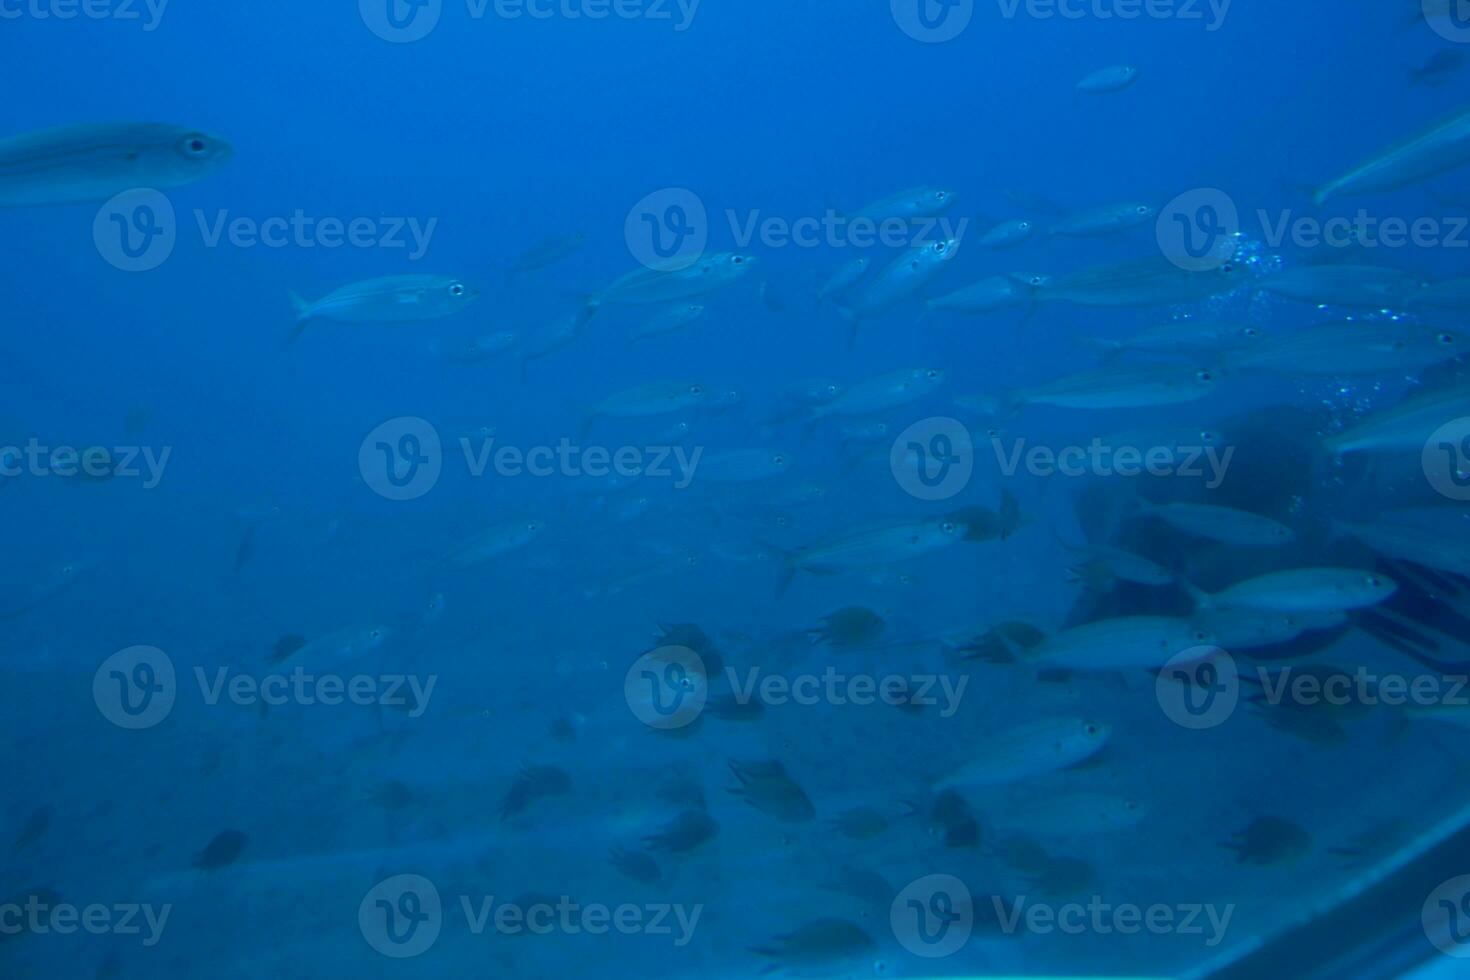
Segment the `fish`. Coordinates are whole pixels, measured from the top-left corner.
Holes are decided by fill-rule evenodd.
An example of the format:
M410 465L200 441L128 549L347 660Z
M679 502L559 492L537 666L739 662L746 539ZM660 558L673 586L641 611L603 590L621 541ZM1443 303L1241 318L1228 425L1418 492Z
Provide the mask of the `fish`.
M1416 373L1437 363L1454 358L1465 352L1465 345L1456 333L1401 323L1386 322L1370 323L1348 321L1318 325L1275 335L1248 348L1231 352L1223 362L1228 370L1253 370L1292 375L1368 375L1395 372Z
M8 137L0 141L0 208L101 202L136 188L164 189L187 185L212 175L233 157L233 149L225 140L202 131L171 124L151 122L112 122L79 124Z
M946 212L957 200L957 192L941 187L919 187L910 189L872 203L845 216L850 221L864 220L879 224L894 219L906 220L936 217Z
M1449 76L1460 70L1465 62L1465 56L1459 51L1441 50L1421 65L1408 71L1408 77L1411 85L1421 85L1438 86L1447 81Z
M244 851L249 839L246 833L236 830L225 830L216 835L196 858L192 866L206 872L221 869L235 863Z
M1335 525L1336 529L1351 535L1378 553L1391 558L1410 562L1435 570L1470 578L1470 549L1466 549L1456 535L1446 535L1442 528L1435 528L1409 522L1389 513L1371 522L1341 522Z
M1470 278L1459 278L1426 283L1410 293L1406 303L1407 308L1414 311L1462 312L1470 311Z
M764 449L748 449L704 454L695 466L693 476L694 480L718 483L751 483L777 478L788 472L793 462L792 455L778 450Z
M1103 94L1119 92L1132 86L1138 80L1139 70L1133 65L1118 65L1098 70L1086 76L1076 84L1077 93L1088 94Z
M518 342L519 335L512 331L501 331L496 333L449 345L435 344L433 350L445 363L460 366L468 366L482 363L506 353Z
M573 254L585 244L588 235L582 232L548 237L533 245L520 255L506 270L506 282L510 282L520 275L541 269L561 261Z
M412 274L368 280L344 286L315 301L307 301L292 291L291 300L297 318L290 340L296 341L312 320L323 320L351 324L420 322L450 316L460 312L477 298L478 291L459 278L430 274Z
M860 569L879 567L928 555L955 545L963 539L966 527L946 518L897 520L867 525L830 534L808 545L792 550L766 545L783 560L777 595L783 594L798 571L816 574L834 574Z
M538 538L546 527L538 520L518 520L497 525L477 534L447 557L446 562L458 568L473 567L503 556L526 546Z
M1196 356L1201 355L1217 355L1242 348L1252 349L1265 337L1260 329L1250 325L1210 320L1180 320L1150 328L1119 340L1096 338L1088 339L1089 344L1110 354L1132 352Z
M945 372L937 368L912 368L892 372L854 384L840 390L836 396L812 409L808 416L808 425L830 417L841 417L870 415L905 405L923 398L938 388L944 382Z
M925 312L946 311L970 315L983 315L1027 305L1032 302L1032 291L1011 276L999 275L985 279L944 295L923 299L922 304Z
M348 627L303 643L299 642L300 637L283 637L267 660L269 664L276 665L291 660L309 667L345 663L356 660L385 645L392 636L392 631L385 626L369 625Z
M698 304L687 304L668 309L659 313L630 330L627 335L627 339L631 344L677 332L698 320L706 308Z
M608 286L586 298L579 323L584 324L592 319L604 305L646 305L690 299L716 292L738 281L754 269L757 263L754 257L726 252L703 256L691 265L669 268L640 267L620 277Z
M1244 269L1232 261L1213 269L1198 271L1182 269L1165 259L1159 258L1119 263L1091 268L1062 276L1032 277L1024 281L1036 302L1064 301L1084 306L1109 307L1139 307L1168 306L1199 302L1231 293L1245 285Z
M837 300L847 293L859 283L865 275L870 263L869 257L861 256L847 262L832 273L818 291L818 302Z
M1214 645L1227 650L1243 650L1281 645L1293 641L1307 633L1340 628L1349 622L1347 614L1341 611L1316 612L1298 611L1286 612L1232 607L1223 609L1209 608L1195 611L1191 619L1198 627L1212 636Z
M1381 153L1341 176L1323 185L1314 193L1313 201L1319 207L1335 197L1395 191L1470 164L1470 110L1434 125L1403 143Z
M1159 669L1187 650L1212 644L1213 636L1190 619L1178 617L1142 615L1110 618L1069 628L1050 635L1038 645L1024 652L1024 662L1033 666L1095 672L1108 672L1132 668Z
M523 768L517 775L510 788L501 800L499 814L503 821L523 813L539 800L570 794L572 787L571 778L565 771L553 766L533 766Z
M1370 607L1386 601L1398 590L1397 582L1380 573L1355 569L1316 567L1278 571L1239 582L1217 593L1209 594L1186 584L1198 607L1204 609L1244 609L1271 612L1311 612L1332 613Z
M860 323L884 312L915 294L940 274L957 253L959 243L955 238L913 246L893 261L862 288L850 295L838 308L849 324L849 346L855 343Z
M1135 367L1122 367L1074 375L1014 393L1010 402L1013 408L1034 404L1081 409L1136 408L1180 404L1196 401L1213 393L1217 387L1217 373L1209 368L1169 365L1147 365Z
M1059 221L1048 228L1048 237L1094 237L1111 235L1147 224L1157 218L1157 208L1137 201L1107 205L1074 214Z
M809 821L815 817L815 808L805 792L789 775L779 761L771 760L743 763L732 759L727 763L738 784L729 792L755 808L785 823L799 823Z
M864 975L872 975L873 967L867 960L877 944L863 928L848 920L837 918L822 918L807 923L789 933L778 935L766 945L749 947L751 952L770 961L760 973L769 974L780 971L793 976L850 976L852 970L867 966Z
M1387 453L1404 451L1421 452L1435 431L1454 419L1470 415L1470 386L1454 384L1441 389L1435 389L1412 396L1395 406L1372 413L1364 419L1323 441L1324 449L1339 456L1362 452Z
M965 754L970 761L934 782L931 788L935 791L956 790L961 792L1015 783L1076 766L1101 752L1111 737L1111 727L1103 723L1087 719L1063 717L1043 719L975 739L966 745Z
M52 601L84 578L86 573L92 566L92 561L64 561L49 568L35 579L34 583L18 598L0 607L0 622L17 619Z
M886 622L881 615L866 607L847 607L823 617L820 626L806 631L808 638L813 644L825 644L835 648L849 648L870 645L880 637L887 628Z
M646 418L694 408L704 401L708 393L706 386L697 382L677 381L651 383L623 391L610 396L588 409L584 416L582 437L585 438L595 420L601 418Z
M1389 267L1329 264L1325 265L1302 265L1290 268L1260 281L1254 287L1259 291L1304 303L1374 310L1403 307L1411 304L1424 285L1420 278L1409 272Z
M1014 219L997 224L990 228L977 243L982 248L1004 248L1017 245L1028 239L1034 231L1034 223L1027 219Z
M1061 542L1066 549L1085 558L1086 566L1097 566L1104 570L1110 579L1144 586L1161 587L1173 584L1176 578L1173 572L1151 560L1124 549L1101 545L1076 546ZM1077 579L1087 579L1082 566L1076 566L1072 571Z

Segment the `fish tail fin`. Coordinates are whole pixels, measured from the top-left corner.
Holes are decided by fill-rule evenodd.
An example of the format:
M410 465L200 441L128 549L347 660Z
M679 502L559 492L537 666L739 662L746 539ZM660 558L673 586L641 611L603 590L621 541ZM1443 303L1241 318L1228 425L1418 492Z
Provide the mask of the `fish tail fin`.
M774 597L779 598L785 594L794 580L798 570L795 561L795 553L789 549L784 548L763 540L757 539L756 543L761 547L769 551L779 559L780 563Z
M1177 580L1180 586L1195 604L1195 611L1203 611L1211 606L1211 596L1206 592L1191 582L1182 575L1177 575Z
M286 343L288 347L298 341L313 317L311 304L304 299L292 289L288 294L296 317L292 330L288 336Z

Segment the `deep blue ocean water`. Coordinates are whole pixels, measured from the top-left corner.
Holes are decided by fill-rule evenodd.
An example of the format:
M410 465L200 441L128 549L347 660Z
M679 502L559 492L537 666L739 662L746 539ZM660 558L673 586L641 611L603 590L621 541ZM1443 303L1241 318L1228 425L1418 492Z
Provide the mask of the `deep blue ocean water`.
M1211 592L1267 571L1331 564L1402 578L1395 616L1434 626L1436 669L1349 621L1320 642L1237 656L1242 674L1304 664L1444 681L1463 660L1463 578L1366 547L1340 527L1411 509L1449 540L1464 540L1464 497L1439 492L1419 454L1335 460L1321 439L1421 389L1466 383L1455 362L1332 375L1219 370L1209 399L1108 408L1025 405L1015 394L1069 375L1153 360L1103 358L1097 344L1167 322L1217 318L1279 334L1342 318L1454 332L1462 311L1292 301L1254 288L1277 273L1323 262L1399 269L1418 284L1465 274L1464 170L1313 207L1311 190L1463 108L1461 65L1430 86L1409 71L1462 48L1415 18L1416 5L1194 4L1185 16L1121 18L1121 0L1074 5L1075 19L978 1L953 39L924 38L911 4L629 4L630 16L588 17L591 0L542 5L550 17L496 15L448 0L422 40L373 31L382 4L96 6L80 17L59 0L0 0L5 137L92 122L163 121L229 143L231 159L199 180L163 188L175 242L152 269L127 270L105 200L4 209L1 445L107 449L102 479L7 469L1 653L7 778L0 802L0 973L17 977L729 976L1178 975L1272 930L1377 868L1452 805L1466 764L1458 730L1385 708L1279 715L1249 706L1198 732L1178 723L1145 663L1101 671L966 659L998 624L1025 621L1043 632L1128 614L1189 615L1186 591L1068 582L1069 543L1132 547ZM1059 275L1160 255L1172 203L1218 189L1240 210L1240 288L1199 301L1111 306L1037 302L978 317L923 311L919 303L991 276ZM865 319L851 350L845 314L816 293L857 248L740 240L747 221L833 219L919 186L952 190L959 249L939 276ZM999 447L1066 447L1119 432L1143 449L1206 428L1237 449L1237 470L1208 490L1196 480L1004 473ZM726 287L655 302L584 306L648 257L645 217L669 227L671 200L701 206L705 256L738 252L754 269ZM479 294L451 316L375 324L314 319L293 343L293 293L314 301L345 285L410 274ZM1455 243L1334 254L1272 242L1258 218L1352 216L1432 219ZM696 461L688 478L473 472L474 451L570 444ZM1238 547L1137 525L1136 500L1206 502L1271 516L1298 535L1285 551ZM828 674L933 684L938 703L854 705L824 688L807 704L767 691L751 717L730 707L730 679ZM844 388L903 369L944 373L928 394L809 424L810 405L781 415L793 386L819 381ZM1098 903L1199 914L1202 931L997 924L994 898L1056 914ZM1024 773L965 785L977 840L935 811L949 772L1015 753ZM914 476L900 432L936 456L963 422L974 473L944 490ZM1126 201L1166 213L1112 235L1049 238L1061 216ZM875 560L813 559L813 547L881 520L911 528ZM326 705L294 688L266 706L253 685L299 671L366 687L357 703ZM912 540L999 507L1015 497L1021 521L931 553ZM675 381L701 398L678 410L593 411L611 395ZM278 247L209 232L300 215L319 229ZM683 331L633 345L627 332L677 302L707 307ZM1074 760L1043 721L1103 724L1108 747ZM537 934L475 915L486 908L577 907ZM540 268L507 272L536 243L580 233L586 243ZM1090 72L1126 63L1139 80L1114 94L1078 94ZM1026 217L1038 231L1006 251L977 244L991 225ZM521 365L538 333L580 316L573 344ZM326 247L321 221L364 222L371 245ZM451 355L504 330L515 346L470 366ZM95 930L57 928L56 908L100 909ZM639 916L626 928L589 929L588 909ZM702 708L672 725L660 712L694 690ZM1250 827L1265 835L1260 863L1232 848ZM682 840L691 820L717 828L711 840ZM749 450L781 472L750 474ZM169 916L152 936L142 909Z

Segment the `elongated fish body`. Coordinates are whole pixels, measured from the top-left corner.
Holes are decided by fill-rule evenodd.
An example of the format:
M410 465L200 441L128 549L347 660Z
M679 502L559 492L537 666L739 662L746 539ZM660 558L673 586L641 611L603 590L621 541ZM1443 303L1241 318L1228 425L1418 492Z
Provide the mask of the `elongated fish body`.
M432 320L458 313L474 301L479 294L462 280L447 276L416 274L373 279L344 286L313 302L308 302L293 294L292 299L300 326L312 320L322 319L340 323L367 324L405 323Z
M388 628L378 625L366 625L345 628L307 642L290 656L291 661L304 667L328 666L356 661L382 647L392 635Z
M125 191L141 188L164 189L185 185L211 175L230 159L232 150L228 143L207 133L163 123L105 123L76 125L0 139L0 208L104 201Z
M939 275L958 251L958 241L951 239L914 246L892 262L861 290L857 291L843 308L847 315L854 319L868 318L879 314L912 296Z
M549 237L534 245L516 259L506 272L510 277L540 269L565 259L582 247L586 240L586 234L580 232L567 235Z
M1105 206L1076 214L1062 220L1050 227L1049 232L1050 237L1089 237L1110 235L1146 224L1157 217L1157 208L1136 201Z
M1017 245L1029 238L1034 230L1034 224L1028 219L1016 219L1001 223L991 228L980 240L978 244L982 247L991 248L1003 248Z
M1244 547L1280 547L1294 542L1297 536L1292 529L1272 519L1246 511L1214 505L1181 503L1154 505L1144 503L1143 513L1161 520L1180 531L1226 544Z
M508 331L504 331L495 334L477 338L467 342L439 346L437 350L442 359L448 363L463 366L478 364L496 357L508 351L518 341L518 334Z
M1470 578L1470 550L1458 536L1447 536L1443 530L1398 522L1381 520L1371 523L1344 523L1338 526L1377 552L1388 557L1411 562L1432 569Z
M1050 636L1026 654L1026 661L1038 666L1067 668L1075 670L1108 672L1132 668L1160 668L1182 652L1214 642L1212 635L1188 619L1159 616L1131 616L1103 620L1067 629Z
M731 253L719 253L704 257L688 267L667 270L640 268L623 276L587 300L589 313L604 305L636 305L676 301L709 294L730 285L747 275L755 265L755 258Z
M1335 265L1305 265L1289 269L1261 281L1257 288L1264 292L1305 303L1334 305L1372 310L1410 305L1424 286L1418 277L1404 271L1387 267Z
M1068 550L1087 556L1091 560L1099 562L1117 579L1135 584L1157 587L1167 586L1174 582L1175 577L1172 572L1152 560L1125 550L1108 546L1067 546Z
M1348 622L1347 614L1341 611L1319 612L1287 612L1239 608L1200 610L1193 618L1194 624L1214 637L1213 644L1227 650L1245 650L1287 643L1309 632L1338 628Z
M865 275L870 263L868 257L864 256L849 261L835 271L819 290L818 301L835 300L844 295L855 286Z
M828 574L889 564L923 556L950 547L964 538L964 528L951 521L942 519L906 520L866 526L832 535L796 551L789 556L790 564L798 570Z
M707 388L702 384L691 382L661 382L641 386L615 394L596 405L591 411L591 415L624 418L633 418L657 416L695 407L706 398Z
M629 331L628 337L629 342L637 342L677 332L696 321L703 314L705 307L697 304L686 304L663 311Z
M1085 306L1110 307L1143 307L1175 305L1200 301L1232 292L1244 285L1243 272L1232 262L1215 269L1200 271L1183 270L1164 259L1152 259L1092 268L1064 276L1035 278L1031 287L1037 301L1064 301Z
M1329 568L1303 568L1271 573L1244 581L1201 599L1209 608L1220 609L1238 608L1282 612L1316 612L1331 613L1369 607L1387 600L1397 591L1397 583L1383 574L1355 569Z
M1368 161L1341 177L1328 183L1316 192L1314 199L1319 206L1334 197L1392 191L1461 167L1470 162L1470 111L1439 124L1402 144Z
M1020 392L1014 401L1017 405L1044 404L1067 408L1094 409L1148 407L1192 402L1211 394L1216 388L1216 374L1208 369L1173 365L1146 365L1079 374Z
M449 562L458 567L472 567L522 548L536 539L544 529L544 524L539 521L530 520L511 522L488 529L476 535L449 557Z
M1470 278L1459 278L1430 283L1412 293L1408 305L1415 310L1425 310L1449 312L1459 312L1470 311Z
M1114 341L1097 341L1095 345L1111 352L1133 351L1164 354L1217 354L1229 351L1253 348L1263 340L1263 334L1257 328L1247 325L1206 320L1186 320L1165 324L1145 330L1126 339Z
M809 418L813 421L832 416L860 416L883 411L919 400L937 389L943 382L945 375L942 370L933 368L917 368L895 372L855 384L843 390L834 398L814 408Z
M994 276L945 295L924 300L924 306L927 311L948 311L965 314L978 315L996 312L1024 305L1030 301L1030 290L1008 276Z
M788 472L792 464L792 455L779 450L763 449L749 449L702 455L696 466L693 476L696 481L723 483L747 483L763 481L779 477Z
M1137 81L1139 74L1137 67L1129 65L1119 65L1102 69L1088 75L1078 82L1076 88L1079 93L1088 94L1104 94L1118 92L1130 87Z
M1429 439L1439 428L1458 418L1470 415L1470 386L1459 384L1448 388L1431 391L1408 399L1398 405L1375 413L1353 426L1323 441L1325 447L1332 453L1342 455L1358 452L1393 452L1406 451L1421 452Z
M1348 322L1315 326L1273 336L1247 349L1233 353L1226 362L1230 369L1256 370L1296 375L1349 375L1407 371L1415 372L1463 353L1466 347L1455 333L1398 323L1371 323Z
M911 189L870 204L848 215L848 220L863 220L879 223L895 219L907 220L937 217L945 212L955 203L957 196L954 191L935 187L922 187Z
M1004 785L1062 770L1086 761L1105 747L1111 735L1110 727L1100 722L1073 718L1052 718L1030 723L978 739L969 746L966 755L973 760L936 782L933 787L936 791L953 790L963 791Z

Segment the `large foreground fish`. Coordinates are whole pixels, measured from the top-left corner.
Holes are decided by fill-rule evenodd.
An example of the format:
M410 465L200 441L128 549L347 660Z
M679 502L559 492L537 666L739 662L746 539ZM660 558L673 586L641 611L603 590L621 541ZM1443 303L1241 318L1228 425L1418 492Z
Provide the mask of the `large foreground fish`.
M1392 191L1461 167L1470 162L1470 112L1466 112L1433 127L1408 141L1369 160L1350 172L1326 184L1315 193L1314 200L1319 206L1333 197Z
M232 156L232 148L224 140L203 132L164 123L119 123L81 124L0 139L0 207L100 202L126 191L140 188L161 189L186 185L212 174Z

